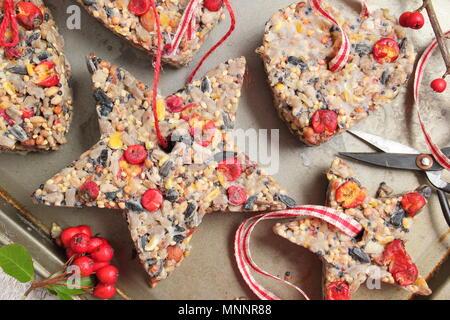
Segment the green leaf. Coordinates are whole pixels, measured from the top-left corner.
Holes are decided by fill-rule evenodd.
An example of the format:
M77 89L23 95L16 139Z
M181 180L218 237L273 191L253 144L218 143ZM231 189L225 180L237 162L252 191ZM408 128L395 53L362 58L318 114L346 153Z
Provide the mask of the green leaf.
M5 245L7 246L0 247L0 266L5 273L13 277L19 281L25 283L34 280L34 271L32 258L27 249L23 246L17 244Z
M65 285L49 285L45 287L48 289L54 291L58 294L58 297L60 294L64 295L68 295L70 296L83 294L89 289L75 288L70 288L67 286L72 284L72 282L68 279L69 280L58 282ZM85 277L80 279L80 284L78 284L82 287L93 287L94 283L91 277Z
M65 294L60 292L58 292L57 295L60 301L61 300L73 300L72 296L70 295Z

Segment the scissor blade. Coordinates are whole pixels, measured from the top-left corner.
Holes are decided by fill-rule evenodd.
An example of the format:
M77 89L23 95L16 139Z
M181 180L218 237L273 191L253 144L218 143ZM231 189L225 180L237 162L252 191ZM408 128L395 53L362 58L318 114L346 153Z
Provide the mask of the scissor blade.
M417 154L407 154L379 153L339 153L339 155L347 157L364 162L379 166L390 168L410 170L413 170L424 171L416 165ZM443 170L441 166L435 163L430 169L426 171L436 171Z
M420 154L420 152L413 148L391 140L375 135L364 132L357 130L348 130L349 132L363 140L369 143L382 151L390 153L413 154Z

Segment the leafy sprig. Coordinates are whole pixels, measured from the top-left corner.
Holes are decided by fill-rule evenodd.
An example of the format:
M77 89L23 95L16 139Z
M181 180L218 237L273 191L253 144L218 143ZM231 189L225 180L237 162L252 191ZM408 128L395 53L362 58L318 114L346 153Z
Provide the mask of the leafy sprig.
M57 295L60 300L73 300L74 297L85 293L91 291L94 286L93 278L89 277L80 278L76 271L77 266L72 266L68 268L71 264L74 258L69 259L64 265L44 280L37 282L35 280L35 274L33 266L33 261L31 256L27 249L23 246L18 244L13 244L0 247L0 267L6 273L22 283L32 282L29 288L24 294L23 298L26 299L29 294L34 290L38 288L44 288L52 294Z

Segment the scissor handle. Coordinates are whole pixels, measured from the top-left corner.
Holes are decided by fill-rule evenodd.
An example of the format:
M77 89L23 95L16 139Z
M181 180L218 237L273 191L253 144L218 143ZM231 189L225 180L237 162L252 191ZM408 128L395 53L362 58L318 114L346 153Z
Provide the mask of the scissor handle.
M450 207L448 199L446 194L443 190L437 189L437 193L439 200L444 216L445 219L449 227L450 227Z

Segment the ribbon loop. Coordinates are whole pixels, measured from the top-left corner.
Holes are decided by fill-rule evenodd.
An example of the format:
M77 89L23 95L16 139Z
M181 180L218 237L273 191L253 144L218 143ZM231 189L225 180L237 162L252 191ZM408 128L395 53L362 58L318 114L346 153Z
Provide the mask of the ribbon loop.
M265 214L257 215L246 220L240 225L235 235L234 250L238 268L244 280L257 297L263 300L280 300L280 298L259 284L254 278L251 273L252 270L259 274L273 279L286 284L297 290L305 299L309 300L308 295L299 287L285 280L270 274L259 267L252 259L250 249L250 240L251 234L256 225L263 220L267 220L285 218L294 218L310 216L321 219L333 225L349 236L354 237L362 231L363 227L355 220L344 213L331 208L320 206L304 206Z
M426 142L436 160L441 166L447 170L450 170L450 160L440 149L433 141L425 126L425 124L421 117L420 108L420 89L423 77L424 72L426 68L428 62L438 45L437 40L434 40L425 50L418 62L417 67L415 72L414 87L414 101L417 107L417 112L421 128L422 131L425 137ZM446 36L450 35L450 30L445 33Z

